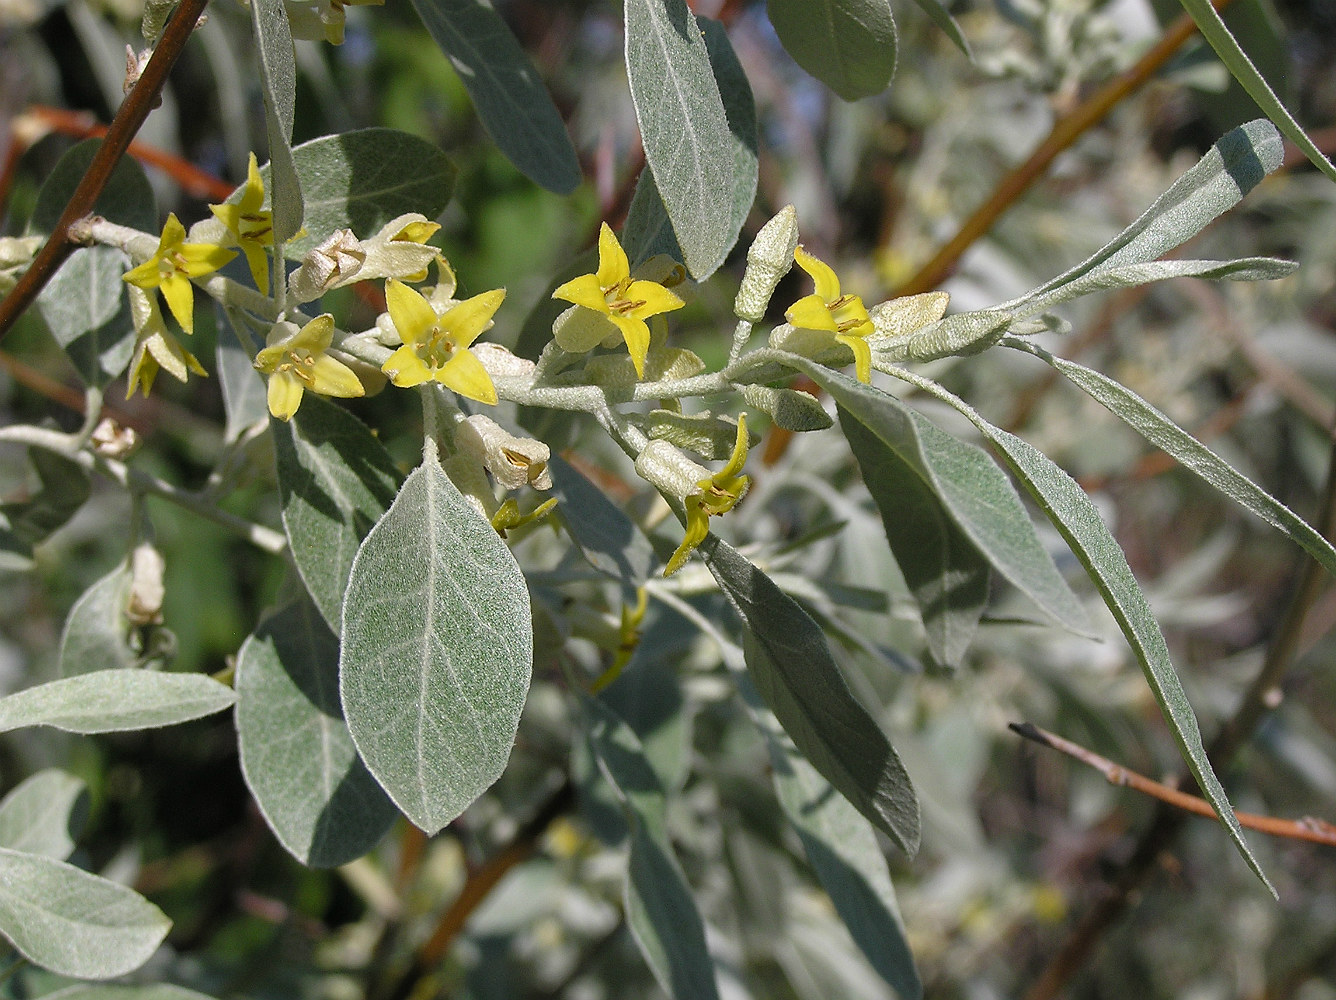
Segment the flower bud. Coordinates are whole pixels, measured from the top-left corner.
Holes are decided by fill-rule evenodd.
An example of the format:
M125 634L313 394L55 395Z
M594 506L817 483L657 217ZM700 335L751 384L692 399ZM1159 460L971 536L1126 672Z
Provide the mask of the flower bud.
M334 287L355 280L367 258L367 253L353 232L348 229L339 229L330 234L321 244L306 254L300 265L289 278L289 293L295 304L312 301Z
M787 205L760 229L747 254L747 266L734 305L734 313L742 319L757 323L763 318L770 299L777 285L794 263L794 254L799 238L796 211L792 205Z
M553 484L548 466L551 451L547 445L537 440L511 435L487 416L477 414L467 418L455 427L455 441L460 451L473 456L488 470L504 489L513 490L528 485L539 490L550 490Z
M701 492L700 481L709 479L713 473L685 456L677 447L665 440L650 440L635 460L635 469L638 475L656 487L665 498L681 503L689 496Z
M162 623L161 609L165 593L163 580L165 569L165 562L161 554L148 542L136 546L131 556L131 581L129 599L125 614L128 621L136 626Z

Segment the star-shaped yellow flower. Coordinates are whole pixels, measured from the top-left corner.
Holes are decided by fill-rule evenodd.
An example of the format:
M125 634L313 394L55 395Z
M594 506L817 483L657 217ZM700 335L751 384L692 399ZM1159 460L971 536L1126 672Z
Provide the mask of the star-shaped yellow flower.
M298 329L295 323L284 321L275 324L267 338L267 346L257 353L253 366L260 372L269 375L267 397L269 410L274 417L286 421L294 415L306 390L329 396L346 398L363 396L365 391L360 381L351 369L327 353L332 341L334 322L332 314L322 314Z
M698 490L684 499L687 515L686 535L665 568L664 576L672 575L682 567L690 554L706 537L709 531L709 518L727 513L739 502L750 486L750 477L740 474L745 462L749 444L744 413L739 417L737 435L734 448L727 464L715 474L697 483Z
M831 332L836 341L850 348L854 355L858 381L870 382L871 352L865 338L875 332L875 327L860 297L841 293L839 278L831 268L799 245L794 252L795 261L814 279L815 292L799 300L787 310L785 317L791 325L798 328Z
M138 387L146 398L159 371L164 369L181 382L186 382L190 371L205 377L208 373L193 354L184 348L168 329L154 295L133 285L129 290L131 313L137 336L135 347L129 370L126 398L130 398Z
M248 177L239 202L208 206L211 211L225 226L244 254L259 292L267 295L269 290L268 257L265 248L273 245L272 212L262 209L264 189L255 154L251 152L248 165Z
M650 332L646 320L651 317L681 308L685 302L658 282L632 279L627 256L610 227L603 222L599 240L599 267L596 273L583 275L565 283L554 291L552 297L570 302L606 316L620 331L639 377L644 378L644 365L650 342Z
M172 314L187 334L193 334L193 288L189 279L211 273L223 266L236 256L235 252L210 244L186 244L186 231L173 212L166 220L157 250L150 259L125 273L123 280L144 290L160 288Z
M468 349L477 337L492 325L492 318L505 296L505 289L495 289L448 306L440 315L425 297L402 282L394 279L386 282L386 299L389 316L403 343L381 367L396 386L410 387L434 380L461 395L490 405L498 402L495 388L486 370Z

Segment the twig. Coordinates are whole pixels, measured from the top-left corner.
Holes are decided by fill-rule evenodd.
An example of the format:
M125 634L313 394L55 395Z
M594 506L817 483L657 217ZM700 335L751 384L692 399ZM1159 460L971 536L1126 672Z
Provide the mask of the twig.
M1218 819L1210 803L1201 797L1189 794L1143 776L1089 750L1030 723L1010 723L1009 728L1020 736L1063 753L1099 771L1110 784L1131 788L1175 807L1203 817ZM1336 825L1314 817L1305 817L1299 820L1287 820L1258 814L1234 812L1238 822L1243 827L1276 836L1336 846Z
M0 302L0 340L4 336L75 247L66 233L71 224L90 213L108 181L115 166L154 106L170 71L208 4L208 0L181 0L140 78L121 105L87 170L45 244L9 295Z
M1163 804L1105 895L1068 936L1026 995L1024 1000L1053 1000L1077 971L1085 966L1100 939L1129 907L1138 890L1154 871L1159 854L1173 843L1188 814ZM1262 717L1281 702L1280 682L1301 641L1304 622L1321 589L1326 573L1315 560L1305 557L1297 585L1262 666L1230 720L1223 727L1209 748L1208 759L1217 771L1227 764L1251 737ZM1318 527L1328 540L1336 533L1336 440L1329 456L1328 476ZM1192 778L1181 774L1176 784L1180 790L1190 786Z

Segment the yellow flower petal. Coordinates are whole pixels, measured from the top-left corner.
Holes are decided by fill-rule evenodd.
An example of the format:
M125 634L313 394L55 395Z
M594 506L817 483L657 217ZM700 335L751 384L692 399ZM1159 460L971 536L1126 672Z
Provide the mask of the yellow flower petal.
M267 391L268 409L273 416L281 420L287 421L294 415L300 404L304 390L304 385L300 379L284 371L274 373L269 379Z
M635 304L631 308L624 310L624 314L636 319L644 319L681 308L686 304L677 295L658 283L644 280L631 281L624 298Z
M829 331L833 333L838 329L835 320L825 302L819 294L812 294L797 301L786 311L785 318L791 325L805 329Z
M683 540L665 567L664 576L670 576L677 572L685 563L690 553L704 541L709 532L709 516L703 508L699 496L694 495L686 497L687 523L686 530Z
M870 383L871 363L872 359L870 347L865 339L860 335L837 335L836 340L850 348L853 352L855 358L856 376L859 382Z
M552 293L553 298L574 303L600 313L606 314L610 311L598 276L586 274L566 282Z
M342 398L353 398L362 396L366 393L363 385L352 370L341 362L327 354L322 353L316 356L310 370L312 390L323 395Z
M161 279L160 284L161 291L170 311L182 328L188 334L193 334L193 313L194 289L189 279L177 272L172 272Z
M411 345L406 344L396 350L382 365L382 370L390 379L394 385L401 387L413 387L431 380L432 374L426 365L413 349Z
M613 313L609 318L620 329L638 377L643 379L645 361L650 342L650 330L644 320L623 316Z
M795 260L813 279L817 295L825 302L832 302L840 297L840 283L834 271L828 265L809 253L800 244L795 250Z
M422 295L395 278L386 282L386 301L391 320L404 343L416 345L422 341L423 335L436 326L438 318L434 309Z
M603 289L609 289L630 276L629 261L616 236L606 222L601 224L599 242L599 267L597 273L598 282Z
M474 296L457 304L445 312L436 325L447 334L458 348L467 348L490 325L493 316L505 298L505 289L495 289Z
M494 385L487 371L474 355L465 348L461 348L454 357L436 372L435 379L453 391L468 398L494 406L498 400Z

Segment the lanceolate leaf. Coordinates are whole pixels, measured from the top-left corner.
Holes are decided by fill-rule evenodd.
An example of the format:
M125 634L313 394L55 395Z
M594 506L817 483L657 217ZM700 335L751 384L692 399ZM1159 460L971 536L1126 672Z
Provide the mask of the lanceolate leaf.
M900 759L879 726L852 695L828 649L822 631L796 602L779 590L765 574L721 540L711 536L699 547L721 588L743 620L746 665L761 696L802 753L822 775L866 817L911 856L917 849L920 835L918 803Z
M1129 643L1174 734L1187 766L1247 863L1269 889L1274 892L1247 844L1225 793L1208 760L1193 711L1172 664L1164 637L1121 549L1083 489L1050 459L1023 440L990 424L963 401L929 380L910 376L909 381L956 408L971 421L998 450L1059 531L1088 572Z
M884 856L871 825L784 739L772 736L768 741L774 770L774 781L782 809L802 841L808 860L856 943L872 965L903 1000L916 1000L924 993L907 940Z
M972 62L973 60L972 51L959 25L940 0L916 0L919 6L930 18Z
M1210 280L1231 280L1248 281L1277 279L1293 273L1298 267L1297 263L1273 258L1244 258L1229 261L1174 259L1127 264L1110 268L1102 268L1078 278L1035 300L1027 301L1024 315L1032 315L1059 303L1095 292L1133 286L1178 277L1192 277Z
M526 581L508 548L487 521L465 500L432 455L408 477L390 509L367 536L354 560L343 607L340 679L345 718L363 760L400 809L425 832L434 833L451 821L498 778L508 760L529 684L532 661L532 629Z
M600 490L577 470L554 454L549 463L554 485L552 493L559 499L558 509L574 542L593 567L620 582L627 597L649 578L658 560L649 541L636 525Z
M958 526L993 567L1060 624L1079 632L1087 628L1086 614L1035 535L1034 528L1009 479L985 452L940 430L918 412L885 393L833 371L809 364L803 369L829 392L842 408L842 425L847 413L915 470L926 486L937 495Z
M310 594L333 631L339 631L344 594L353 560L361 541L393 501L401 477L391 457L371 431L347 410L310 392L290 422L272 421L283 520L293 557Z
M0 698L0 733L27 726L45 725L71 732L86 734L156 728L196 719L224 710L235 702L234 690L203 674L169 673L139 669L102 670L53 681Z
M238 741L243 774L264 817L284 847L304 864L314 867L332 867L360 857L376 845L398 813L357 755L339 704L338 642L314 606L303 598L266 619L240 650L236 671Z
M719 204L722 193L730 203L737 180L734 176L736 147L700 28L684 0L625 0L626 69L649 164L691 275L701 280L721 265L738 234L730 212L701 210L703 206Z
M758 176L758 141L756 108L750 84L722 24L709 18L699 17L697 21L701 29L711 66L723 103L733 151L733 174L727 190L731 200L728 227L728 241L730 246L735 242L755 199Z
M75 841L82 832L87 817L88 795L84 782L71 774L53 768L40 771L24 780L10 791L0 803L0 847L64 861L74 849Z
M88 873L61 861L0 847L0 930L23 956L35 964L58 974L89 979L108 979L123 975L143 965L159 946L171 923L157 907L126 887Z
M897 52L897 35L889 0L769 0L767 11L776 32L787 51L804 70L822 81L847 102L881 93L888 85L895 71Z
M1125 421L1147 439L1229 498L1287 535L1336 576L1336 549L1314 528L1177 425L1167 416L1126 387L1096 371L1058 357L1029 342L1004 340L1005 345L1027 351L1042 359Z
M480 0L412 0L424 25L455 68L488 134L516 168L539 185L560 194L569 194L582 180L579 163L561 117L532 63L491 3Z
M957 526L935 491L921 478L917 469L841 407L841 426L860 467L864 480L880 511L890 547L917 603L933 658L944 666L957 667L971 642L988 599L989 564L964 532Z
M291 143L296 101L296 67L291 30L283 0L255 0L251 4L253 27L257 43L263 88L266 126L270 157L270 177L268 183L273 215L274 243L278 246L289 240L302 228L304 213L302 186Z
M1336 180L1336 167L1321 151L1292 117L1233 36L1209 0L1179 0L1202 34L1234 77L1272 121L1310 160L1332 180Z

